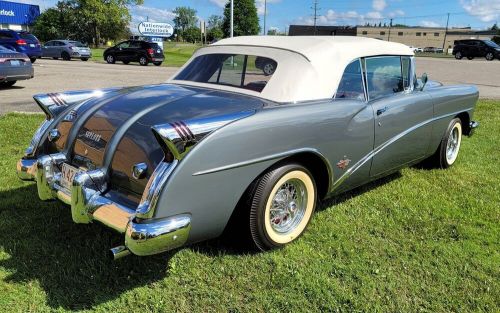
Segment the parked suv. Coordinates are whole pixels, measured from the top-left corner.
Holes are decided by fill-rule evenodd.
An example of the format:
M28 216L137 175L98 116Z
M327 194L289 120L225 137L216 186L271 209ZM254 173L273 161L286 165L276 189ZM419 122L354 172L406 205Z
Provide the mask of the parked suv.
M8 49L16 51L22 53L26 54L30 59L33 64L42 54L41 50L41 46L39 40L35 36L28 32L24 31L17 31L4 29L0 31L0 45Z
M115 46L105 50L103 56L107 63L113 64L117 61L121 61L125 64L129 64L131 62L139 62L143 66L147 66L151 61L155 66L160 66L164 60L163 51L157 43L155 43L137 40L130 40L119 43Z
M78 41L66 40L53 40L45 43L42 47L42 57L51 57L54 59L62 58L64 60L71 60L71 58L79 58L83 61L87 61L92 56L90 48L82 43Z
M496 58L500 59L500 46L492 41L488 40L469 39L467 40L458 40L454 42L454 47L452 52L456 59L461 59L466 56L470 61L475 57L485 57L489 61L490 61Z

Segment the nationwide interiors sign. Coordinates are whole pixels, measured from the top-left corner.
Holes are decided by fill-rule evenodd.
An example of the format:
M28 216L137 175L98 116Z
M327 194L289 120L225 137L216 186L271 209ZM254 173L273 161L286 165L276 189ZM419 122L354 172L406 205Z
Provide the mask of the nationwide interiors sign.
M170 37L174 34L174 29L172 25L168 23L143 22L141 22L138 26L138 30L140 34L145 36L164 37Z

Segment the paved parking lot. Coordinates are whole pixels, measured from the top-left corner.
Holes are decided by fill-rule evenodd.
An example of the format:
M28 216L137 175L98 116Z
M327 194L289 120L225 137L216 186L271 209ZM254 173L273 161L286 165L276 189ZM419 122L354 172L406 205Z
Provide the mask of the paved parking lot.
M138 65L109 64L91 62L50 60L39 60L34 64L35 70L35 78L27 81L21 81L12 88L0 89L0 114L14 111L33 112L40 112L32 98L33 94L41 93L120 86L129 86L160 83L166 80L177 70L176 68L158 67L151 65L147 67L142 67ZM460 60L437 58L422 58L417 58L417 74L428 73L430 79L440 81L446 84L476 84L479 88L481 97L500 99L500 61L472 60Z

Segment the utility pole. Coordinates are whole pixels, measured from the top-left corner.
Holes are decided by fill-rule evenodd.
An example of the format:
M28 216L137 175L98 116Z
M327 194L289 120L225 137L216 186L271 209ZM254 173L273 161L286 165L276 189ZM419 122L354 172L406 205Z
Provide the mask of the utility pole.
M231 0L230 5L230 37L232 38L234 34L234 0Z
M263 31L263 35L266 35L266 25L267 9L267 0L265 0L264 3L264 20Z
M393 19L392 17L390 20L388 35L388 41L390 41L390 37L392 25Z
M319 9L318 6L318 0L315 0L313 6L314 4L314 7L310 8L314 10L314 35L318 34L317 33L317 21L318 17L317 14Z
M443 53L447 54L447 51L445 51L446 40L448 28L449 22L450 13L447 13L447 21L445 31L443 43L442 50L443 48Z

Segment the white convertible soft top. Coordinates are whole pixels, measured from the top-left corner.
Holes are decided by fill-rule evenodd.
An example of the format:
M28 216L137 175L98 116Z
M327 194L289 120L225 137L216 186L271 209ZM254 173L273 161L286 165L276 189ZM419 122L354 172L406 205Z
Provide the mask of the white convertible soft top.
M244 36L220 40L214 44L198 50L192 57L195 58L200 55L216 53L247 54L272 58L278 63L276 71L271 79L261 93L239 88L217 85L216 88L254 95L277 102L291 102L324 99L333 97L340 81L345 68L350 62L361 57L388 55L398 55L414 56L413 51L407 46L403 44L362 37L344 36ZM172 80L172 82L206 86L208 84ZM216 87L210 83L211 88Z

